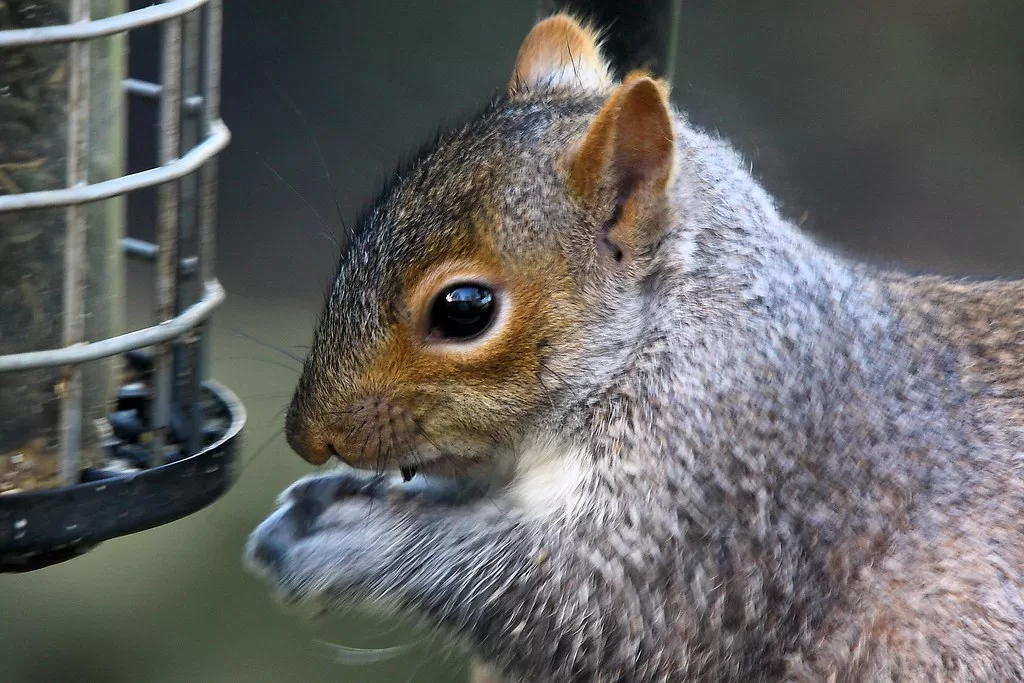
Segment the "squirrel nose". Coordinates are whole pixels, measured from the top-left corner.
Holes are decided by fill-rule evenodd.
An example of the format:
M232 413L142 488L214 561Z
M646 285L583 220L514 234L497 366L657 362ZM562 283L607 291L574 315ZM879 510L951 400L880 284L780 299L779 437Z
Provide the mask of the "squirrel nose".
M300 404L293 403L286 419L286 437L291 448L305 460L313 465L322 465L333 457L352 467L363 468L382 465L381 454L398 456L403 446L409 450L415 446L418 436L414 429L414 419L408 409L385 398L376 395L344 404L347 410L327 413L307 410Z
M311 464L316 465L321 465L327 462L332 456L336 456L337 452L331 443L321 439L313 439L307 438L288 429L287 436L287 440L290 446L298 455Z
M329 461L332 456L338 456L338 452L329 436L312 424L304 416L300 407L293 402L289 409L286 419L286 438L291 449L307 462L314 465L321 465Z

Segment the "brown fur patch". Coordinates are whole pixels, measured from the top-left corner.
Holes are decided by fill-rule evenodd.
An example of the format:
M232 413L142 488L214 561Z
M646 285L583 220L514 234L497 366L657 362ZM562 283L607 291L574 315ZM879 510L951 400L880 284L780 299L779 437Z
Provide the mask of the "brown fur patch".
M559 74L568 76L570 70L577 85L597 86L610 83L607 66L600 53L598 35L594 30L583 25L567 14L558 14L539 22L526 37L519 50L509 87L512 93L560 83Z
M492 225L479 225L472 232L476 237L453 248L447 244L447 257L438 259L442 245L429 245L422 256L403 267L402 278L406 313L389 329L381 346L372 353L372 360L355 383L355 391L345 402L349 406L375 396L391 405L410 412L424 430L433 434L462 432L469 421L482 433L499 432L508 414L488 409L488 405L515 406L520 412L536 408L545 398L537 379L543 362L544 339L567 336L573 317L554 293L568 291L565 281L568 276L564 259L556 255L531 263L505 263L492 236L502 232ZM496 324L479 339L466 342L433 341L427 338L430 311L436 295L447 286L460 282L478 282L492 288L499 298ZM346 452L346 461L355 466L390 466L388 454L359 448ZM477 221L498 220L494 215L478 216ZM340 424L342 431L352 426Z

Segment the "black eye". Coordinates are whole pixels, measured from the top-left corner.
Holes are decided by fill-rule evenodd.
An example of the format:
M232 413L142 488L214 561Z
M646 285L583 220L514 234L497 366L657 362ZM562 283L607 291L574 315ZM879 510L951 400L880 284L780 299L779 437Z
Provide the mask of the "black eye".
M431 331L438 336L451 339L466 339L476 336L485 330L493 319L495 311L495 298L492 291L483 286L471 284L459 284L442 291L433 304L430 323Z

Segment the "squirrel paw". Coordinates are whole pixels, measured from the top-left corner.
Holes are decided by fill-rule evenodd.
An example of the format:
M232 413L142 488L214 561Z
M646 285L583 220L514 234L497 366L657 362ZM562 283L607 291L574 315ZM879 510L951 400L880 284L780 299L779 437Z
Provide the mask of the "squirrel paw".
M411 548L445 533L445 517L470 500L474 500L486 493L484 486L465 480L452 479L403 481L399 476L343 471L306 477L296 482L279 496L278 508L250 534L244 558L248 569L270 583L281 600L288 604L315 602L328 603L330 607L349 606L388 597L390 573L396 570Z

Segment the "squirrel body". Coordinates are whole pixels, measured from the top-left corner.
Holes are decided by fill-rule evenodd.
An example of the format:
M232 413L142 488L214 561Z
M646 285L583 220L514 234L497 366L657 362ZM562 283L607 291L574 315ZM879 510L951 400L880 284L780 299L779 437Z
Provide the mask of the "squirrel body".
M286 600L344 607L388 606L452 633L504 681L1024 681L1024 282L966 282L878 270L832 254L787 221L729 144L694 128L669 104L666 86L641 72L613 81L593 30L565 14L538 23L520 49L508 95L437 144L392 183L362 220L346 249L287 418L288 440L311 463L336 456L353 467L301 479L282 495L281 505L251 536L246 559ZM470 336L464 304L438 303L444 297L476 296L488 324Z

